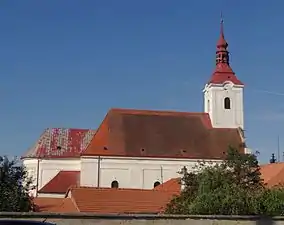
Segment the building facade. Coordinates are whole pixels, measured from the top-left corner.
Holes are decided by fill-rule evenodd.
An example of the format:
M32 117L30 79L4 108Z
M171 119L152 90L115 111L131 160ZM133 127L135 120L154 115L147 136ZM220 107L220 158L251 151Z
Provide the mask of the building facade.
M224 154L230 145L242 152L246 152L245 140L243 136L244 122L243 95L244 84L239 80L231 68L229 59L228 44L224 38L223 23L221 21L221 30L219 39L217 43L216 60L216 67L210 79L206 84L203 92L204 96L204 112L191 113L183 112L125 109L110 109L97 130L69 129L47 129L36 145L23 156L23 162L30 174L34 177L36 189L34 193L44 196L63 197L70 186L80 186L106 188L126 188L151 189L162 183L179 176L178 172L185 166L192 170L198 161L203 160L208 162L217 163L224 159Z

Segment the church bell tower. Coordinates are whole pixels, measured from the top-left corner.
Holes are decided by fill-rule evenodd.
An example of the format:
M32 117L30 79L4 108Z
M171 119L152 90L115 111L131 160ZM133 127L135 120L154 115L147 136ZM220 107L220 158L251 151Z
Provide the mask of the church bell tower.
M228 44L225 39L224 35L223 20L221 20L220 29L220 35L219 39L217 43L216 58L216 66L214 71L210 79L203 90L204 94L204 111L210 115L212 126L218 128L239 128L244 129L244 118L243 99L243 95L244 85L237 77L233 71L230 66L229 53L227 49L228 48Z

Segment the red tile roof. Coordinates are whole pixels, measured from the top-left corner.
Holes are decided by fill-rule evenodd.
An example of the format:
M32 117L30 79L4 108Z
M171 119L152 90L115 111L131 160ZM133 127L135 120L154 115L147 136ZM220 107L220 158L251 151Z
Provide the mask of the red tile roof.
M37 211L42 212L87 212L101 214L145 213L162 213L169 201L178 193L167 191L148 190L130 189L123 189L101 188L102 189L94 188L81 187L79 188L71 188L64 199L60 198L51 198L45 197L36 198L33 200L37 207Z
M77 129L69 128L71 129L59 128L47 128L40 137L36 144L25 153L21 158L68 158L79 157L81 152L84 151L87 146L94 135L95 130L83 129Z
M169 191L174 193L178 193L177 194L181 192L181 178L173 178L159 185L154 188L155 190L164 191Z
M67 213L74 212L79 212L79 211L71 198L51 198L37 197L39 198L34 198L33 201L36 206L36 211L39 212L63 212Z
M283 185L284 183L284 163L282 162L278 163L274 163L263 165L260 166L261 177L268 187L272 187L280 184Z
M106 116L98 129L86 150L81 154L85 156L94 156L98 155L105 156L145 157L161 157L201 159L222 159L224 155L230 145L239 149L244 152L242 139L238 129L232 129L212 128L211 122L208 113L202 113L175 112L163 111L136 110L126 109L111 109Z
M54 178L47 183L44 187L39 190L39 193L48 193L61 194L65 194L71 186L79 186L80 178L80 171L60 171Z
M218 63L220 64L216 65L215 71L213 73L208 83L218 84L222 84L228 81L229 81L237 85L244 85L237 77L231 68L230 65L223 63Z
M163 211L167 204L173 197L176 193L169 192L165 191L147 190L131 189L119 189L105 188L101 189L93 188L71 188L69 194L75 203L80 212L89 212L102 214L121 213L159 213Z

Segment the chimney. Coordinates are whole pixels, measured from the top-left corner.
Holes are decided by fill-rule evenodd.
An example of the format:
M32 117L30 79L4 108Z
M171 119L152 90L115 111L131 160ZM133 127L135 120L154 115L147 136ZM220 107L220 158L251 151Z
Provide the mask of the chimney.
M272 153L270 161L270 163L275 163L276 161L275 155L276 154Z

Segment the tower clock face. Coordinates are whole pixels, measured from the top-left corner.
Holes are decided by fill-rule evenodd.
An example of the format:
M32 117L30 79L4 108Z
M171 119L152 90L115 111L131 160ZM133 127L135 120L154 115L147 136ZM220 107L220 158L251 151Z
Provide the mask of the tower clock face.
M234 85L230 82L226 82L223 87L225 91L226 90L231 89L233 86Z

